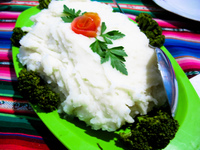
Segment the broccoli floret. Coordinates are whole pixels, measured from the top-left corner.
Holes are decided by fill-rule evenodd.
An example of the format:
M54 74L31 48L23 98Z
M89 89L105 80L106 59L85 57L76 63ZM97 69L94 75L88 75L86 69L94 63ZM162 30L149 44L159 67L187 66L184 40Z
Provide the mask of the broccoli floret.
M153 38L148 39L150 40L150 43L149 44L156 47L160 47L164 44L161 45L162 42L163 44L165 40L165 36L163 35L160 35L156 36L156 37L152 39Z
M40 10L47 8L48 8L48 6L51 1L52 0L39 0L39 9L42 9Z
M144 13L140 13L136 18L136 22L137 22L140 29L147 37L150 41L149 44L156 47L160 47L164 44L165 40L165 36L163 35L162 34L162 29L158 24L151 16L151 15Z
M162 110L155 110L150 113L150 114L142 116L138 116L136 119L136 122L130 125L130 131L126 133L121 131L120 136L124 144L128 145L129 149L132 150L152 150L165 148L169 143L175 136L175 135L178 130L179 126L178 121L173 118L170 114Z
M38 108L39 107L46 112L49 112L54 110L57 109L59 102L59 95L50 89L48 85L44 81L38 74L37 72L33 71L26 71L28 70L24 68L19 72L18 83L18 88L24 98L28 99L32 104L37 104Z
M13 46L20 47L20 43L19 42L21 39L27 32L21 31L23 30L19 27L15 27L13 30L12 37L10 39Z

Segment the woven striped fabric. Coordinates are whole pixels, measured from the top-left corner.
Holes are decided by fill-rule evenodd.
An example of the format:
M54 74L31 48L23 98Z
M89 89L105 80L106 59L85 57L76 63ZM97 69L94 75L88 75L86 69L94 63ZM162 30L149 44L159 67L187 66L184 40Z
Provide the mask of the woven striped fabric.
M15 23L18 17L21 12L34 6L38 5L38 1L34 0L30 1L26 0L0 0L0 149L13 150L11 149L39 150L57 149L62 150L66 149L51 133L37 116L31 107L27 100L23 99L17 89L17 79L14 68L12 58L12 53L10 37L11 37L13 28L15 27ZM131 19L135 20L136 16L142 12L150 14L158 23L162 27L166 40L164 45L176 60L189 78L190 78L200 73L200 22L190 20L171 13L161 8L151 1L147 0L117 0L123 10ZM98 0L111 5L114 9L114 11L118 11L117 6L110 0Z

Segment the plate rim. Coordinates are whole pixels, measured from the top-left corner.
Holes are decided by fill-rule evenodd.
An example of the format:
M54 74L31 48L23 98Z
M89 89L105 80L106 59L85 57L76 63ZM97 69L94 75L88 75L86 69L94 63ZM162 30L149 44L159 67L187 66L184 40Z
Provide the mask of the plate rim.
M189 19L196 21L199 21L200 23L200 15L196 15L192 14L189 13L184 11L184 10L177 9L177 8L172 6L168 3L166 2L168 1L162 0L153 0L155 3L164 9L175 14L183 17Z

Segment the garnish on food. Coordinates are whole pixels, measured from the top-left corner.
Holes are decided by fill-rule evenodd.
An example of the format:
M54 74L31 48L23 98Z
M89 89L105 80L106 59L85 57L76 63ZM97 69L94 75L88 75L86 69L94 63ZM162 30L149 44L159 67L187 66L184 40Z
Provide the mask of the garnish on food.
M15 27L13 30L12 36L11 39L10 39L13 46L20 47L20 43L19 42L24 35L26 35L27 32L25 32L19 27Z
M163 35L162 34L162 29L155 20L152 19L151 15L145 13L141 13L136 17L135 21L138 23L138 27L139 26L141 31L145 34L150 41L149 40L149 44L156 47L160 47L164 44L165 40L165 36Z
M72 21L71 26L72 29L75 33L85 35L83 36L92 37L96 37L97 29L99 27L101 19L100 18L97 13L89 12L84 13L82 16L77 17Z
M107 44L112 44L112 41L110 40L116 40L121 38L125 36L124 34L116 30L110 31L106 33L104 33L107 27L106 26L104 21L101 26L101 32L100 36L103 37L104 41L102 41L96 38L95 42L93 42L90 46L93 52L97 53L101 58L101 62L102 64L106 62L110 59L112 68L115 68L122 73L126 75L128 75L128 73L124 63L125 61L124 57L128 56L127 55L125 51L123 46L114 47L110 48L108 48Z
M33 71L26 71L28 70L24 68L19 72L18 83L18 88L24 98L28 99L32 104L37 104L38 107L42 109L46 112L50 112L57 109L57 108L59 104L59 95L53 91L51 89L45 81L41 78L37 72Z
M130 130L130 131L126 133L124 132L120 133L120 136L124 144L129 147L130 150L147 150L162 149L166 147L169 143L175 136L175 135L178 130L179 126L178 121L173 118L169 113L161 109L155 109L147 115L141 116L136 117L136 122L132 124L129 126Z
M91 12L87 12L81 13L81 11L80 10L76 11L75 9L68 8L65 4L63 7L64 7L63 13L67 15L63 17L61 17L64 22L67 23L71 23L71 28L75 33L85 35L83 36L92 37L96 37L97 29L99 27L101 20L97 13Z
M110 59L112 68L115 68L122 73L126 75L128 75L128 73L124 63L125 61L124 57L127 56L123 46L114 47L112 48L108 48L107 44L112 44L112 40L116 40L121 38L125 36L124 34L116 30L110 31L106 33L104 33L107 27L106 28L105 22L102 22L100 35L103 39L105 41L102 41L96 38L97 34L97 28L99 27L101 20L97 13L91 12L86 12L81 14L80 16L81 12L79 9L76 13L75 9L71 9L64 5L64 10L63 12L68 15L64 17L61 17L64 22L69 23L71 22L71 27L74 32L78 34L81 34L88 37L95 37L96 41L89 46L93 50L91 51L98 53L101 58L101 64L105 63L106 62Z
M71 9L69 8L65 5L63 5L64 10L63 11L64 15L65 14L67 15L63 17L61 17L62 19L65 23L69 23L73 21L75 18L80 16L81 15L82 15L80 10L79 9L76 13L75 9Z

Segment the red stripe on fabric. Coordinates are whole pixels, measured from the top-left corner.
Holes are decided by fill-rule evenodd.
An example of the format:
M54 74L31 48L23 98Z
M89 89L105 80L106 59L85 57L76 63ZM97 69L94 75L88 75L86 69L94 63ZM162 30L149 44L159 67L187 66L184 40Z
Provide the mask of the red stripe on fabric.
M3 11L5 12L0 12L0 19L17 19L21 12L17 12Z
M6 113L13 114L16 112L14 110L10 108L11 109L6 108L8 109L2 108L0 108L0 112L2 113Z
M159 25L159 26L167 28L173 28L175 29L179 28L176 26L177 22L173 24L168 22L168 21L158 19L154 18L153 18ZM129 18L135 21L136 17L136 15L128 14L126 14Z
M14 5L23 6L21 5L26 6L36 6L38 4L21 4L9 3L1 3L1 5Z
M0 26L3 28L9 27L10 28L14 26L15 26L15 22L0 22Z
M36 115L36 114L32 108L27 100L22 99L18 98L6 97L1 96L0 99L0 112L2 113L17 114L23 114L32 115Z
M19 110L11 108L0 108L0 112L2 113L15 114L19 114L17 115L23 114L24 116L24 114L32 116L37 116L35 112L31 109L32 110Z
M1 150L4 146L7 149L12 148L16 149L21 148L20 150L38 150L36 149L45 150L49 150L48 146L45 144L43 140L32 138L17 136L4 135L0 135L0 142L1 148L0 146Z
M12 51L10 50L0 50L0 60L3 61L8 61L12 60Z
M181 27L179 26L178 28L178 26L180 23L176 21L163 20L159 19L153 18L159 25L159 26L167 28L173 28L176 29Z
M18 5L31 6L35 6L39 4L39 2L37 1L12 1L10 2L1 2L1 5Z
M166 39L178 39L186 41L197 42L195 43L200 43L200 34L197 34L189 32L183 32L169 31L163 31L162 34L165 35Z
M37 114L33 111L26 110L28 111L24 110L18 110L8 109L4 109L0 108L0 113L6 113L11 114L24 115L33 116L37 116Z
M0 31L12 31L15 26L15 22L0 22Z
M184 58L186 59L176 59L176 60L181 67L184 71L200 71L200 60L188 58Z
M167 28L179 29L182 28L192 28L192 24L188 24L187 22L178 21L172 20L165 20L156 18L152 18L159 24L159 26Z
M9 66L10 65L0 65L0 79L2 80L6 80L10 81L15 80L16 82L17 78L14 68Z
M15 102L15 101L26 102L27 104L28 101L21 98L20 98L6 97L0 96L0 100L10 101Z
M13 144L1 144L1 150L42 150L40 149L35 149L22 146Z

